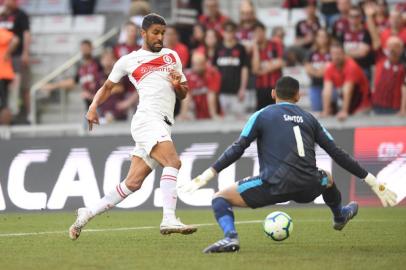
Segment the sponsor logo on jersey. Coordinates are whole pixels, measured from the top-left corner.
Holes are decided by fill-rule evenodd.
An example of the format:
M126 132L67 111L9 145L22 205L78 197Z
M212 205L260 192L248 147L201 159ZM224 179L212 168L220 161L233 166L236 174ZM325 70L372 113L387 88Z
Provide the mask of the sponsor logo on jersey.
M147 62L142 64L133 71L132 74L133 77L136 81L138 83L148 75L156 71L166 72L170 72L173 68L173 65L176 64L176 60L173 54L166 54Z

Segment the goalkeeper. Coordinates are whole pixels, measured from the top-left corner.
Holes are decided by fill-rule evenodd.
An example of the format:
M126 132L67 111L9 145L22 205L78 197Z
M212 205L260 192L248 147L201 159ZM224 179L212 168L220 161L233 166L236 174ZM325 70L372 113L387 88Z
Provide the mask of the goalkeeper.
M396 202L396 194L391 191L383 184L379 184L374 176L361 167L359 163L338 147L326 129L322 127L315 117L294 104L299 100L299 82L291 77L283 77L276 82L276 87L272 92L272 96L276 101L276 105L271 105L253 114L246 124L240 136L220 157L211 167L185 185L179 188L184 192L193 192L214 178L217 174L240 158L252 141L257 140L258 153L260 168L259 176L247 178L236 183L230 187L216 193L212 201L212 207L217 221L226 237L204 249L203 253L230 252L238 251L240 247L238 237L234 223L233 206L256 208L289 201L294 201L298 203L308 203L314 201L320 194L333 214L333 229L342 230L349 220L356 216L358 209L358 204L354 201L343 207L341 203L341 194L329 173L316 167L315 148L315 143L319 144L339 165L368 184L379 198L384 206L394 206Z

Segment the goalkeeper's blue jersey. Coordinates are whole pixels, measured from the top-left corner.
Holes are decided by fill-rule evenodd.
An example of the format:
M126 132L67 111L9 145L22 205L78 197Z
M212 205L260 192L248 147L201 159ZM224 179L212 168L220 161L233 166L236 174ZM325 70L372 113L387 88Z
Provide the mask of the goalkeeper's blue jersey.
M332 135L323 127L313 115L305 111L298 106L292 103L282 102L267 107L253 114L248 121L242 131L239 139L223 153L213 166L216 171L220 171L238 159L251 142L257 139L257 146L260 169L260 178L276 187L273 192L278 193L294 192L313 185L318 185L319 177L318 169L316 165L315 144L319 144L337 163L352 173L361 178L366 177L367 173L358 163L342 150L335 145Z

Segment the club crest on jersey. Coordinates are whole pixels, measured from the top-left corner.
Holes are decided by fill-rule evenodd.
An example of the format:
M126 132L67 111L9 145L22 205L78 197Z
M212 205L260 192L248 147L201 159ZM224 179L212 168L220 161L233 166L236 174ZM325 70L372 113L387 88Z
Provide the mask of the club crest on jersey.
M168 55L164 55L163 57L163 61L167 64L171 64L173 62L171 57Z

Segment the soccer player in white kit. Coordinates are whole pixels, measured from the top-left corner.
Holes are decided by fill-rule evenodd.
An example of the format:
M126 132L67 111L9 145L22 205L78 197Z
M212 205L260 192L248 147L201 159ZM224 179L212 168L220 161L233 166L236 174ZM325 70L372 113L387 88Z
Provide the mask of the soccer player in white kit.
M140 188L144 180L158 164L162 166L163 170L160 182L160 187L162 191L163 209L163 219L159 229L162 234L178 233L185 234L190 234L197 231L196 227L183 224L175 215L177 197L176 184L177 176L181 163L171 138L171 127L174 122L174 108L176 97L180 99L185 98L188 91L186 79L182 71L182 65L178 55L175 51L163 47L163 38L165 31L166 22L161 16L152 13L145 16L142 23L142 35L144 42L142 48L120 58L115 64L111 73L106 81L96 94L89 108L86 117L91 131L93 124L99 124L97 107L108 99L113 89L123 76L127 75L136 88L139 94L139 104L131 124L131 133L135 143L130 167L127 177L111 191L93 205L86 208L79 208L77 212L77 218L69 230L70 238L74 240L78 238L82 229L95 215L100 214L113 207Z

